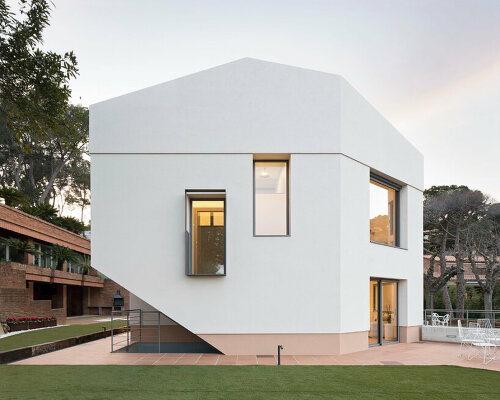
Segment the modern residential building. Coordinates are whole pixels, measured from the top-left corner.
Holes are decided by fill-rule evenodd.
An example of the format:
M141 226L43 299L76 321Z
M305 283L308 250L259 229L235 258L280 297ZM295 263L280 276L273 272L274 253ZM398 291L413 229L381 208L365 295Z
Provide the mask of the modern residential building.
M423 156L341 76L246 58L90 106L90 149L92 157L92 255L102 272L134 293L130 307L156 309L171 318L164 323L179 326L226 354L273 354L281 344L288 354L334 354L365 350L368 346L419 340L422 317L422 218Z
M51 248L55 245L67 247L83 257L90 258L90 240L16 209L0 203L0 238L8 239L13 237L29 244L40 252L35 255L20 251L12 246L0 242L0 322L10 318L43 317L55 316L59 324L65 324L67 316L107 313L111 312L114 296L118 290L124 298L125 307L129 307L129 293L113 281L100 275L94 268L77 263L72 264L65 261L59 270L56 261L51 255Z

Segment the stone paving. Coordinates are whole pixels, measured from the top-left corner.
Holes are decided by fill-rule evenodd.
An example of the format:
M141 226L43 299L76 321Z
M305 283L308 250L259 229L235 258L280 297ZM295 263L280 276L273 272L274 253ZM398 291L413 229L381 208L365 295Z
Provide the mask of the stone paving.
M21 365L167 365L277 365L277 356L267 355L231 355L175 353L161 354L127 353L110 353L110 338L99 340L34 357L13 363ZM285 350L281 357L281 365L451 365L500 371L500 360L493 361L486 365L482 365L482 360L478 358L470 360L458 357L459 345L450 343L419 342L407 344L395 344L386 346L370 348L364 351L342 355L326 355L322 356L306 355L287 355Z

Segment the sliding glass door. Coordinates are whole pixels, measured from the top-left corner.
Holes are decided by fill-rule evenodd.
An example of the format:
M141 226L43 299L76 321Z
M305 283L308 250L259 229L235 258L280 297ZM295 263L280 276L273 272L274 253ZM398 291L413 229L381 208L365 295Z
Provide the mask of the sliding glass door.
M370 319L369 342L369 346L398 342L399 340L398 302L398 281L379 279L370 279Z

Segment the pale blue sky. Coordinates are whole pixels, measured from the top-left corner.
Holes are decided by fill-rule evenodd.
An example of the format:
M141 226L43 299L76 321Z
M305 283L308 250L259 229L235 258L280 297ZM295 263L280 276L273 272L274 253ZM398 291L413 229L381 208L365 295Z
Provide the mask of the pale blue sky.
M77 55L81 74L72 84L75 99L86 105L240 58L251 57L341 74L425 155L425 185L461 183L482 190L500 201L500 0L460 1L429 0L407 1L375 1L256 0L240 1L185 0L171 1L133 0L55 0L52 24L46 34L46 47L58 51L73 49Z

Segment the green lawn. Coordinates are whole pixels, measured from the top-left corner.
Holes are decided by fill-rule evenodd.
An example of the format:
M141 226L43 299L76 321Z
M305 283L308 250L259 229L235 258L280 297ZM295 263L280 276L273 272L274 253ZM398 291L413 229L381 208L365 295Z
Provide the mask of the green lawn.
M90 333L102 331L102 327L106 325L106 329L110 330L110 322L101 322L103 323L98 323L83 325L71 325L37 330L6 337L0 339L0 351L2 351L50 342L58 340L82 335ZM114 321L114 327L123 326L126 321ZM1 389L0 391L0 399L1 397Z
M500 373L486 370L443 366L255 366L29 366L5 365L0 367L0 398L13 399L212 399L314 399L324 398L345 399L423 399L428 400L459 399L500 399Z

